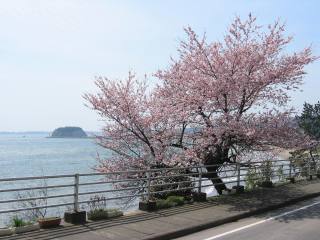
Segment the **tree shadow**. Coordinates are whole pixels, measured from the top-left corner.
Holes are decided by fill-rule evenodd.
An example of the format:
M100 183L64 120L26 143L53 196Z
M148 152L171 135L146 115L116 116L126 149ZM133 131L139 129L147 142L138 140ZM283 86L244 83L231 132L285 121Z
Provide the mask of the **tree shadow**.
M319 200L315 199L315 197L320 196L319 180L313 180L311 181L301 181L294 184L286 184L268 189L268 188L259 189L241 194L222 199L217 198L216 203L221 204L228 205L227 211L230 212L249 213L252 217L254 211L254 217L257 218L265 219L279 215L281 215L273 220L288 223L291 221L301 221L305 219L320 219L320 203L316 204ZM315 205L299 211L294 210L314 203ZM294 212L281 216L284 212L290 212L290 210ZM319 191L311 190L313 188ZM309 196L306 199L305 196ZM307 204L304 200L307 200Z

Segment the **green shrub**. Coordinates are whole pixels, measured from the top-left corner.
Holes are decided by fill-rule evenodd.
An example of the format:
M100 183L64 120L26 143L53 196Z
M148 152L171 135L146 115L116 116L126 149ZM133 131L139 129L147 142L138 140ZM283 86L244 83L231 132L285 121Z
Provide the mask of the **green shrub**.
M157 203L157 209L162 209L169 208L177 206L183 205L185 200L184 197L180 196L170 196L166 198L168 199L161 199L157 200L156 205Z
M180 196L170 196L165 200L169 202L173 202L176 203L179 207L179 205L183 205L184 203L184 199L185 201L184 197Z
M169 208L172 206L169 206L166 200L160 199L156 201L156 208L158 209L162 209Z
M121 210L117 209L93 209L88 212L88 219L91 220L99 220L112 218L122 216L123 214L123 212Z
M257 170L256 168L249 168L247 173L245 177L245 189L248 190L252 190L258 187L261 181L260 179L261 175Z
M31 222L26 221L21 218L17 216L13 216L10 222L10 226L15 227L20 227L28 225L30 225L33 223Z

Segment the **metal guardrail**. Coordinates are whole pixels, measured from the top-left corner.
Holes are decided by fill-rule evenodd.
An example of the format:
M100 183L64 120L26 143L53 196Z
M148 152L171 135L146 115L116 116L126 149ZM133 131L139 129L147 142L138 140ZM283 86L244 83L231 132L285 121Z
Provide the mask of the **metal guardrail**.
M60 180L67 181L68 178L71 183L48 185L44 186L40 185L18 188L0 188L0 214L28 211L44 208L54 208L64 206L71 206L74 211L80 211L80 205L90 203L91 199L81 199L82 196L87 196L101 194L108 194L108 197L103 200L107 201L141 197L149 201L155 194L188 190L201 192L206 187L213 187L222 184L240 186L242 182L246 181L245 177L250 169L260 170L264 167L265 161L255 161L257 162L237 163L231 163L220 165L212 165L184 167L162 168L123 171L103 173L92 173L60 175L7 178L0 179L0 186L4 183L13 183L30 181L49 180ZM272 165L268 173L274 177L277 176L277 166L282 168L281 177L289 177L299 176L304 170L306 177L315 174L317 167L312 165L310 160L307 160L306 169L299 169L299 171L294 167L292 161L286 160L275 160L269 161ZM2 198L5 193L34 191L35 190L46 190L49 189L53 190L62 189L72 190L68 193L47 195L46 196L18 197L10 199ZM46 199L60 199L62 198L70 198L73 200L67 202L42 205L37 205L29 207L15 208L8 208L8 204ZM223 183L202 184L208 180L207 175L211 173L218 174ZM182 181L167 182L168 179L178 178L183 177ZM205 171L209 167L214 167L220 169L211 172ZM93 186L108 186L108 188L101 187L95 190L87 189ZM87 181L84 179L96 177L103 178ZM251 180L260 180L264 177L260 173L260 177ZM165 188L171 186L177 186L177 188ZM191 186L181 187L184 184L188 184ZM159 190L154 190L160 187L164 188ZM120 196L115 194L120 192ZM3 204L7 204L5 209Z

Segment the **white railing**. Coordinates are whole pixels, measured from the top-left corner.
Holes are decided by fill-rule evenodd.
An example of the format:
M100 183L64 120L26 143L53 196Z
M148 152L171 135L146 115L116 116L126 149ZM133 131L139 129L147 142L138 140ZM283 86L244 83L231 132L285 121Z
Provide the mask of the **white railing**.
M255 169L261 172L266 170L265 162L260 161L247 163L231 163L219 165L165 168L157 168L145 170L134 170L103 173L93 173L44 176L5 178L0 179L0 214L14 213L24 211L31 211L36 209L66 207L75 211L79 211L82 206L91 202L90 196L100 194L106 195L104 201L118 201L122 199L128 199L141 198L148 200L160 194L180 191L196 191L201 192L205 188L214 187L220 184L224 184L230 187L235 186L245 185L246 177L249 169ZM258 174L256 179L250 180L262 180L267 173L272 180L277 181L278 174L285 179L304 175L308 177L317 173L317 167L308 160L304 166L298 169L288 160L276 160L274 161L269 161L272 165L268 172ZM208 183L208 174L219 174L218 178L211 178L211 180L222 179L224 183ZM38 205L34 203L29 205L23 203L32 202L38 200L46 200L45 205ZM27 192L46 190L46 195L29 194L25 195ZM206 169L211 167L219 170L208 172ZM39 184L39 181L45 181L45 184ZM53 181L52 185L47 182ZM278 172L281 167L281 173Z

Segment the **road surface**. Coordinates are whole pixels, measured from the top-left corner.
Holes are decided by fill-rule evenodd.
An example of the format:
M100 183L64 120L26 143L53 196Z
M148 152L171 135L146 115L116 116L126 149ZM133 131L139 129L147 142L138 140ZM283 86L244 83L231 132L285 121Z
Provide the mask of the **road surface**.
M320 197L305 201L297 204L261 215L244 219L233 223L227 224L176 239L177 240L250 240L320 240Z

